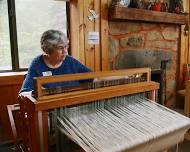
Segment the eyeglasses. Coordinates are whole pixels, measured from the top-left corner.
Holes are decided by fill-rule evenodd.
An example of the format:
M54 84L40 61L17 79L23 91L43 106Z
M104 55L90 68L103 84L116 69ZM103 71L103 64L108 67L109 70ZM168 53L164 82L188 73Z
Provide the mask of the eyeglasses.
M56 50L61 50L61 51L69 48L69 44L67 44L63 46L58 46L57 45Z

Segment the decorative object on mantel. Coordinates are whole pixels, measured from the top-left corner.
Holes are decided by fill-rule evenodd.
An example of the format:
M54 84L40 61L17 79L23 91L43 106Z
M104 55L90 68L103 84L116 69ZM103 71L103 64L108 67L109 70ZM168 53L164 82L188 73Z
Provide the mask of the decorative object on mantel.
M151 4L150 0L141 0L139 3L139 7L140 9L144 9L149 10L151 6Z
M184 35L187 36L188 36L189 32L189 25L190 24L186 23L184 29Z
M149 10L151 6L151 1L149 0L131 0L130 6L128 7L132 8L136 8Z
M151 5L150 10L157 11L161 11L161 4L159 0L157 0Z
M167 0L163 0L161 3L161 11L164 12L169 12L169 5Z
M131 0L129 7L132 8L139 8L139 1L137 0Z
M136 8L149 10L160 11L164 12L168 12L169 4L168 5L169 0L131 0L130 6L128 7L132 8Z
M184 14L185 12L184 11L183 4L183 0L170 0L170 3L169 12L174 13L180 14Z
M113 6L117 5L118 6L128 7L130 4L131 0L112 0L111 6L112 5Z

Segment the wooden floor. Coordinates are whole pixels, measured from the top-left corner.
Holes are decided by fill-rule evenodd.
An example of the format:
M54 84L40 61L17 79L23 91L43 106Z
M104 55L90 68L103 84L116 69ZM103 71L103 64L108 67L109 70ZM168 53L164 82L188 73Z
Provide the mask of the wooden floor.
M190 141L186 140L185 139L182 143L178 144L178 152L190 152ZM171 152L177 152L176 148L177 149L176 145L175 147L173 147L168 151Z
M0 123L0 144L5 141L7 140L5 136L5 133ZM0 150L0 152L1 152L1 151Z

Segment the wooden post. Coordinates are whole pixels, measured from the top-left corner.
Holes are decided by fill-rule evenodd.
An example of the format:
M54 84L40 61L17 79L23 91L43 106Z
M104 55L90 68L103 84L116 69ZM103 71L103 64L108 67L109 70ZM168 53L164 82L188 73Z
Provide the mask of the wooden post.
M184 111L186 116L189 117L190 117L190 81L186 81L186 87L185 98Z

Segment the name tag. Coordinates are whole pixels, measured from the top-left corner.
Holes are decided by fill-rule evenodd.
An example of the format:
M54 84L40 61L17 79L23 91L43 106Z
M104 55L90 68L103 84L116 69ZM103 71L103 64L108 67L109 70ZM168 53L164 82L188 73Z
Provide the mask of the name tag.
M50 71L46 71L41 73L43 74L41 75L46 76L52 76L52 72Z

